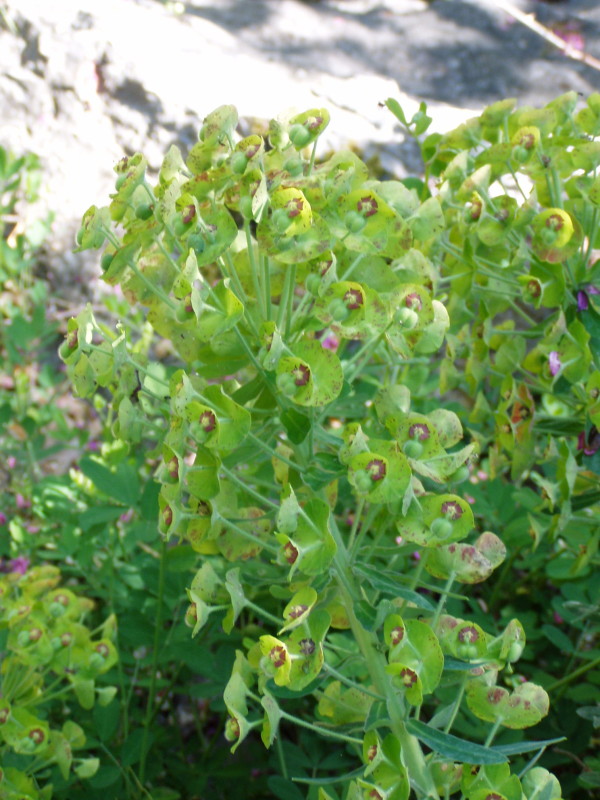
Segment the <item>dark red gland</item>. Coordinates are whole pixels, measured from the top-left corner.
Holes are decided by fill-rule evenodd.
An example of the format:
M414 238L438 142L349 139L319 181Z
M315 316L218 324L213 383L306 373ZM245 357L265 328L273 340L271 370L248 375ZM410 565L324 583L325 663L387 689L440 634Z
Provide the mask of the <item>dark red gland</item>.
M376 757L378 753L378 749L377 745L374 744L369 747L367 751L367 757L370 762L372 762Z
M485 796L485 800L502 800L502 796L497 793L493 792L490 793Z
M423 423L416 423L411 425L408 432L409 438L414 439L420 441L424 441L430 438L430 431L427 425Z
M354 310L358 309L364 305L364 300L362 294L360 290L354 289L349 289L344 295L343 299L347 309L350 310Z
M42 636L42 631L38 628L34 628L29 631L29 639L31 642L35 642L39 640Z
M422 301L421 297L418 293L414 292L407 295L405 299L405 306L415 311L420 311L422 308Z
M479 201L474 201L471 206L470 216L473 221L475 221L479 219L481 215L482 211L482 203Z
M288 541L285 545L283 549L285 560L290 564L294 564L298 557L298 550L292 543Z
M546 219L545 226L550 229L557 232L561 230L564 225L564 221L562 217L557 214L552 214Z
M307 605L301 604L294 606L290 609L289 616L292 619L297 619L303 615L308 609Z
M95 647L95 651L99 654L105 659L109 656L109 647L104 643L100 643Z
M230 718L228 726L230 735L235 739L239 739L240 735L240 729L238 721L234 718Z
M371 477L372 481L376 482L381 480L386 477L387 470L386 465L384 461L380 459L374 459L368 463L366 468Z
M303 210L304 204L303 200L300 198L294 198L285 205L288 211L288 217L293 218L299 216Z
M378 210L378 203L373 197L367 196L360 199L357 204L357 208L358 212L362 214L366 218L367 218L376 214Z
M68 349L73 350L77 348L78 342L78 330L73 330L67 334L66 338L66 342Z
M61 635L60 640L61 646L66 647L70 646L73 640L73 634L69 632L66 632Z
M528 150L532 149L535 145L535 136L531 133L527 133L522 135L519 141L520 146L521 146Z
M272 648L269 654L271 660L276 668L279 668L284 666L286 662L287 655L286 651L284 647L279 645Z
M321 126L323 122L323 118L319 116L315 117L309 117L306 121L306 125L308 129L313 131L317 129Z
M320 267L320 273L321 277L325 276L325 275L330 268L332 266L333 262L332 260L327 260L329 261L323 262L323 267Z
M167 528L171 526L173 519L173 514L172 510L169 505L164 507L162 514L162 518L164 523Z
M294 380L296 386L301 387L307 385L310 379L310 370L308 366L303 364L299 364L292 372Z
M391 630L390 636L392 645L397 645L403 640L405 631L403 627L397 626Z
M374 789L369 792L369 793L368 797L373 799L374 800L383 800L383 799L380 793L375 789Z
M249 159L253 158L259 150L261 145L257 144L253 144L255 145L251 145L246 149L245 154L245 156Z
M206 433L210 433L215 429L216 425L216 418L215 414L211 411L204 411L201 415L199 421L200 425Z
M455 501L448 501L443 503L441 507L441 512L448 517L453 520L459 519L463 514L463 510L459 504Z
M309 638L300 641L299 645L301 653L306 657L311 656L315 651L316 646L314 641Z
M184 306L186 313L193 313L193 307L191 297L191 293L185 297L184 304Z
M191 223L196 214L196 210L194 205L190 204L183 209L181 213L182 213L182 219L185 224Z
M66 595L62 594L59 594L54 597L54 602L58 603L65 607L69 606L69 599Z
M10 713L9 709L3 708L4 709L0 709L0 725L1 725L5 724L8 720L10 715Z
M46 739L45 734L43 730L39 728L35 728L30 730L28 735L30 739L32 739L36 745L40 744Z
M458 641L465 643L469 643L476 642L479 638L479 634L475 627L471 626L467 626L458 631Z
M173 457L168 463L167 467L170 478L174 480L178 480L179 476L179 466L177 458Z
M417 674L412 670L408 668L404 668L400 673L400 677L405 687L409 688L413 686L417 682L418 678Z
M488 691L487 696L488 701L494 704L498 704L503 698L506 691L500 688L495 688Z

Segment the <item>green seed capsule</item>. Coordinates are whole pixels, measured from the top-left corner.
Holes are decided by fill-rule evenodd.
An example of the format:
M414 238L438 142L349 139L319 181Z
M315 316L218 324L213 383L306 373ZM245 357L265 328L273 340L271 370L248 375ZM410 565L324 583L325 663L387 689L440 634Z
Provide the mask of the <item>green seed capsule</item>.
M344 217L344 224L351 233L359 233L367 224L364 216L356 211L348 211Z
M245 154L239 151L232 153L230 164L233 173L238 175L242 175L245 171L248 164L249 160Z
M422 455L424 447L420 442L414 440L410 440L404 443L403 448L404 453L408 458L417 459Z
M100 265L103 272L106 272L110 266L114 258L115 253L104 253L101 258Z
M451 535L453 530L453 526L451 522L444 518L435 518L430 526L431 533L437 538L445 539Z
M372 477L366 470L361 469L356 472L354 476L354 480L357 491L362 494L366 494L373 490L374 484Z
M135 210L135 214L137 218L144 221L148 219L153 216L153 206L146 203L142 203L137 206Z
M310 141L311 135L308 129L304 125L296 124L291 126L289 133L289 137L295 147L300 148L305 147Z
M283 373L277 376L276 382L278 389L285 395L289 397L295 394L298 388L294 378L290 373Z
M333 319L338 322L342 322L348 318L351 312L341 298L336 298L328 305L328 311Z
M314 296L318 296L320 288L322 284L322 280L320 276L314 273L310 273L307 277L305 281L305 288L310 294Z

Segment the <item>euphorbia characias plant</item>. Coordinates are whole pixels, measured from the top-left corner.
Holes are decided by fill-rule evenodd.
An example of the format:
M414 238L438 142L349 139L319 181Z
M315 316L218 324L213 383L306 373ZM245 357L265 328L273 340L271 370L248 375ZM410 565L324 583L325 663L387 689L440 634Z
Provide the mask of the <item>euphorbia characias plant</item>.
M459 416L445 408L414 407L402 376L405 369L435 358L451 321L440 297L440 273L428 254L447 224L439 198L421 199L401 181L371 179L364 163L351 151L336 152L320 163L315 157L318 138L330 119L325 108L271 121L266 138L255 134L239 140L236 109L224 106L209 114L187 159L172 146L153 184L140 153L118 162L116 189L108 207L88 209L77 237L79 249L102 248L103 281L120 286L129 303L147 308L148 329L137 341L123 323L115 333L97 321L89 308L70 321L62 353L79 396L91 397L100 386L111 393L114 437L149 448L160 486L158 525L166 540L187 540L198 554L200 566L189 587L186 620L195 635L215 613L227 633L251 617L223 697L229 715L224 732L234 751L255 728L268 748L280 735L280 724L294 722L355 756L357 771L318 787L318 798L440 798L461 791L468 800L533 797L547 784L549 798L561 797L555 780L543 767L513 775L508 761L511 754L540 750L546 743L520 741L508 748L492 744L499 730L533 726L548 712L548 695L535 684L506 681L525 644L524 629L516 619L500 629L491 618L487 627L446 613L453 589L485 581L506 556L499 536L480 528L459 488L478 452L475 441L464 442ZM486 742L450 733L459 715L488 723ZM540 219L540 247L563 247L560 213L550 225ZM293 695L314 697L312 716L290 714L286 700ZM455 686L453 702L440 704L439 689ZM157 337L167 357L159 362L152 345Z

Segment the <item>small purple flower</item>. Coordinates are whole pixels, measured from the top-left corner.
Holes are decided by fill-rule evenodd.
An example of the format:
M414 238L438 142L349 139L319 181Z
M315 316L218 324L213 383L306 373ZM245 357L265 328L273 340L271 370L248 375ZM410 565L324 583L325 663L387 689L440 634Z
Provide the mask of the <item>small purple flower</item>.
M96 440L93 439L88 441L87 445L87 449L91 451L99 451L101 446L100 443Z
M322 341L322 346L326 349L335 352L339 345L339 339L334 335L330 335L325 337Z
M17 459L13 456L9 456L7 459L7 466L10 470L14 469L17 463Z
M30 560L26 557L20 556L15 559L11 560L8 565L10 572L17 573L23 576L27 571L30 564Z
M21 493L17 493L15 498L16 500L16 505L19 510L23 510L29 508L31 505L30 501L25 498Z
M586 292L580 289L577 293L577 307L579 311L584 311L589 309L589 303L588 298Z
M600 434L595 425L590 430L586 438L585 432L581 432L578 436L577 450L583 451L584 455L589 456L594 455L600 448Z
M4 525L7 523L8 519L6 515L2 512L0 512L0 525Z
M593 285L589 285L585 287L588 294L596 295L600 295L600 288L597 287Z
M548 358L548 362L550 373L553 377L557 375L561 368L561 362L557 351L551 351Z

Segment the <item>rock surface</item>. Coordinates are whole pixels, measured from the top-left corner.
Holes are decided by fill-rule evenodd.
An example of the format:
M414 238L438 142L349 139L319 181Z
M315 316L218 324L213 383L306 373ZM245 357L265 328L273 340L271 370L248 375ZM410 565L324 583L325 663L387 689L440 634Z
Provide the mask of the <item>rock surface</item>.
M190 0L186 4L161 0L0 0L0 144L19 154L28 149L39 154L45 169L45 205L56 213L45 261L59 292L75 286L80 300L96 268L97 254L71 254L75 231L86 207L106 204L114 182L113 165L123 154L142 150L155 170L172 142L187 150L195 140L204 115L219 105L233 102L245 119L268 119L289 108L328 107L332 118L322 149L351 143L371 153L376 148L386 169L400 176L419 171L415 148L405 144L392 116L378 104L392 95L411 115L425 99L434 121L431 130L449 130L489 102L511 95L531 104L540 104L571 88L588 95L599 82L599 73L560 54L543 40L492 7L492 1L432 0ZM580 36L590 54L600 56L600 8L595 0L566 0L551 6L536 0L522 0L522 9L535 12L540 21Z

